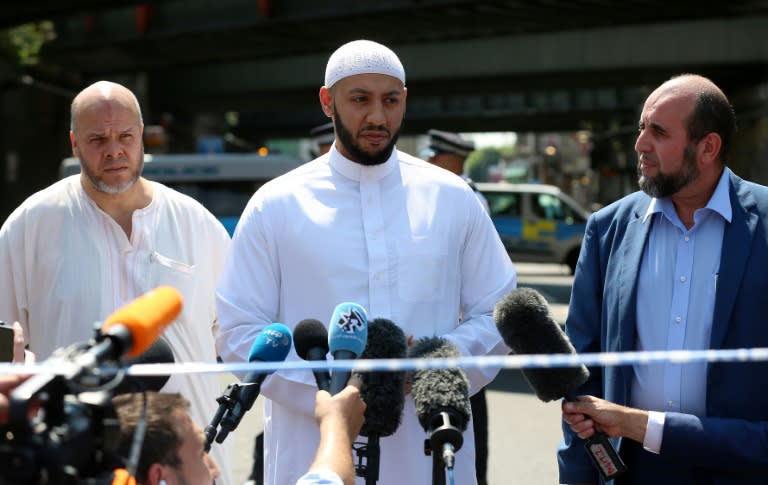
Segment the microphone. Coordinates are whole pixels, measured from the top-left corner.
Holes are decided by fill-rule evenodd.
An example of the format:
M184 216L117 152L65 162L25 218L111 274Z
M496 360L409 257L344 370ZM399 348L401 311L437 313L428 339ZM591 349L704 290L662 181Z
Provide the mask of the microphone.
M214 436L217 443L222 443L230 433L236 429L246 412L251 409L259 394L261 385L270 372L255 371L247 374L240 384L230 384L222 395L217 400L220 406L210 424L205 430L207 439L206 451L208 451ZM248 359L249 362L283 362L287 356L292 344L292 337L289 328L281 323L272 323L264 328L259 334L251 347ZM216 430L220 422L221 427L217 435Z
M124 379L114 388L114 395L134 392L139 391L160 391L171 376L167 374L152 376L138 376L126 375ZM171 364L175 363L174 355L169 345L164 338L161 337L145 352L136 358L127 360L124 365L145 364Z
M367 458L365 466L360 465L356 470L358 476L366 477L366 484L374 484L379 480L380 458L380 437L390 436L395 433L401 422L405 399L405 372L380 372L355 372L355 376L361 380L360 397L366 403L365 420L359 435L368 437L367 444L355 449L359 458L363 456ZM404 332L392 321L382 318L376 318L368 323L367 342L361 358L374 359L405 358L407 353L407 342Z
M329 348L335 360L347 360L356 359L363 351L366 345L368 328L367 315L365 309L357 303L344 302L336 305L329 324L329 333L328 340ZM336 370L332 373L331 381L330 394L335 395L347 385L351 372Z
M83 392L84 388L103 385L102 379L110 376L109 373L95 372L102 364L115 362L124 357L137 357L149 349L163 331L179 314L183 305L181 295L174 287L162 286L148 292L117 310L103 323L95 338L86 343L76 343L64 348L57 349L47 361L53 364L75 365L63 375L64 386L76 385L79 392ZM28 426L29 405L33 398L53 384L58 385L60 376L54 373L43 373L32 376L14 389L9 399L8 422L11 426ZM54 399L45 406L53 406L59 402Z
M542 295L532 288L517 288L497 303L494 309L494 319L499 332L506 345L517 354L576 354L575 348L557 322L551 317L547 302ZM573 393L587 381L590 375L589 371L583 364L576 367L522 369L523 374L539 399L545 402L564 398L570 402L574 399ZM585 442L586 449L595 466L606 481L615 478L626 470L626 466L605 434L598 432Z
M137 357L143 353L155 342L166 327L175 320L181 311L183 303L182 297L178 290L169 286L162 286L148 292L117 310L103 323L100 334L96 339L96 343L76 358L75 363L82 369L91 369L107 361L117 360L124 356L131 358Z
M405 372L376 371L378 372L356 372L362 383L360 391L360 396L366 404L365 421L360 432L360 436L368 436L374 432L383 437L389 436L395 433L400 424L405 401ZM390 320L382 318L375 318L369 322L368 327L367 344L360 358L367 359L398 359L407 357L407 342L404 332L394 323Z
M126 469L122 468L113 470L111 485L136 485L136 481L135 477L131 476Z
M293 336L294 340L294 345L297 355L302 359L308 361L327 361L326 356L329 350L328 337L328 333L325 326L318 320L314 319L306 319L299 322L295 328ZM312 370L319 390L330 391L331 385L331 377L328 370Z
M439 461L436 454L441 452L443 465L451 470L454 466L455 452L459 450L463 443L462 433L466 430L471 413L467 378L463 370L456 368L454 369L428 369L414 372L412 378L412 393L415 405L416 414L421 425L430 436L425 442L425 449L434 453L433 466L433 475L438 472L443 473L438 467ZM441 337L430 337L419 340L411 349L409 356L413 358L457 358L461 356L457 348L449 341Z

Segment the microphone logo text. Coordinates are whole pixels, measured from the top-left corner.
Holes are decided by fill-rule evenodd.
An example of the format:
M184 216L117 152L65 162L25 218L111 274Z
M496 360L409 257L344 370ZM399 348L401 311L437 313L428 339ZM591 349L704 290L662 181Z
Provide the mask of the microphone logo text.
M596 459L597 462L604 471L605 475L610 476L618 471L608 455L608 453L602 444L595 443L589 446L591 452Z
M263 331L265 335L266 344L274 348L290 346L290 342L286 339L288 338L283 332L269 328L265 328Z
M353 308L348 311L340 314L340 317L336 324L343 332L348 334L353 333L358 333L364 331L365 327L364 323L366 319L357 311Z

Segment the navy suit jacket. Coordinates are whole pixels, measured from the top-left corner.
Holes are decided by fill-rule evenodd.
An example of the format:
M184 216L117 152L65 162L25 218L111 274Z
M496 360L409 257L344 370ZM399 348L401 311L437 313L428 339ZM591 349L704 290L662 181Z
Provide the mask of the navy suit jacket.
M620 451L630 469L617 483L667 484L768 484L768 362L744 363L710 363L707 370L706 417L667 412L659 456L645 451L641 445L629 440L619 440ZM577 352L635 351L637 281L642 255L653 219L642 222L651 198L638 191L591 215L588 222L575 275L566 328ZM730 183L730 199L733 211L732 223L725 224L710 344L711 349L768 347L768 188L741 179L726 168ZM590 379L577 393L597 396L624 405L629 405L633 370L631 366L610 366L604 368L592 367ZM558 450L561 483L598 483L598 476L584 450L582 441L564 424L564 439Z

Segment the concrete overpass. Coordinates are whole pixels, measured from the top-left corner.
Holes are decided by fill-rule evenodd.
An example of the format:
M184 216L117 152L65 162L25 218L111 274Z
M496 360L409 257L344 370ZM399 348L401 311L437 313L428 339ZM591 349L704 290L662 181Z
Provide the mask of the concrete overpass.
M0 138L5 167L7 206L15 206L21 195L55 180L55 166L67 152L68 103L75 92L96 79L113 79L131 86L141 97L147 123L167 123L177 151L194 150L194 138L204 132L229 131L254 144L267 137L305 136L310 127L324 120L316 98L328 55L341 43L356 38L369 38L390 45L402 58L408 75L409 99L405 134L421 133L434 126L461 131L547 131L589 129L605 138L617 135L625 151L636 121L638 107L650 88L676 72L695 71L710 76L729 93L738 113L750 123L768 117L765 83L768 79L768 4L759 0L720 2L687 2L582 0L494 1L450 0L393 0L385 2L281 0L161 0L129 3L104 0L6 0L0 28L43 19L52 20L56 37L43 46L37 66L0 65L0 114L5 128ZM238 126L228 126L224 112L238 112Z
M400 55L406 67L410 97L407 129L417 133L435 124L466 131L575 129L594 121L631 118L647 87L676 72L697 71L711 75L730 92L760 83L766 76L768 49L768 8L763 1L742 1L717 3L640 1L616 2L603 0L543 1L399 0L384 2L281 0L210 0L159 1L128 4L95 0L75 0L62 7L56 1L10 1L20 14L4 16L4 22L53 15L57 38L43 47L41 62L56 69L59 76L42 75L43 80L75 90L97 78L119 78L143 91L151 113L167 112L184 118L203 112L237 111L252 130L264 135L303 136L312 125L323 120L317 105L317 92L328 56L340 43L357 38L368 38L388 44Z

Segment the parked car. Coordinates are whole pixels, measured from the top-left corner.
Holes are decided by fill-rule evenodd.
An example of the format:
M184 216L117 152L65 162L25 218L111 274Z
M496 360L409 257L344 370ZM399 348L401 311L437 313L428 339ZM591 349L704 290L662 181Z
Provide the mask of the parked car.
M576 266L589 212L556 186L539 184L476 183L477 188L487 199L492 220L513 262L541 262L566 264L573 273Z

